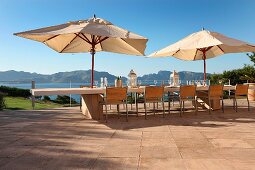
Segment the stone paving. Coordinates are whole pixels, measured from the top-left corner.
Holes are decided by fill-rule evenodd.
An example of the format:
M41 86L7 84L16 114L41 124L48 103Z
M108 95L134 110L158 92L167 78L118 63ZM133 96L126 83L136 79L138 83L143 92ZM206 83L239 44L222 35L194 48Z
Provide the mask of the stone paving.
M179 169L189 169L193 170L218 169L224 170L233 169L240 169L247 170L255 169L255 102L251 102L251 111L247 112L247 108L240 108L237 113L231 108L231 101L226 100L225 114L220 111L214 111L210 116L206 110L199 110L198 116L192 112L187 112L180 118L178 112L173 112L164 119L161 114L147 116L149 120L145 120L143 115L137 117L134 115L129 117L129 122L125 122L125 116L118 119L116 115L111 115L108 122L91 120L84 119L83 115L79 112L79 108L63 108L48 110L24 111L6 111L0 112L0 169Z

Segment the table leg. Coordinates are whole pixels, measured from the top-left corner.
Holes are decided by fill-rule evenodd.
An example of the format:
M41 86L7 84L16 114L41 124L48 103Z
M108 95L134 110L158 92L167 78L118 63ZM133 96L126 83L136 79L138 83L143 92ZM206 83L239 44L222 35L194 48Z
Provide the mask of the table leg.
M86 118L98 120L101 118L103 111L103 105L98 104L104 99L98 94L84 94L86 95L81 95L82 101L82 106L81 111L82 109L82 114L85 115Z

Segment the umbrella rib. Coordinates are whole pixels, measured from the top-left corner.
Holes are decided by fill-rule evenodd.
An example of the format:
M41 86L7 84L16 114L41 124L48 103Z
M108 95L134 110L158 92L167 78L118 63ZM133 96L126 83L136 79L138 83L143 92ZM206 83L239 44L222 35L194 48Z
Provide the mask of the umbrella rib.
M196 59L196 55L197 55L198 50L197 48L193 59L194 61Z
M45 42L50 40L60 35L58 34L59 35L55 35L43 41L44 44Z
M223 49L218 45L216 46L224 53L225 53Z
M87 41L85 42L89 42L87 43L92 44L92 42L82 33L80 34L84 36L84 37ZM84 40L84 39L83 38L83 40Z
M96 38L95 42L98 43L99 43L99 42L101 38L101 36L96 36Z
M75 33L76 36L63 48L60 52L61 53L72 43L77 36Z
M245 44L252 47L255 47L255 46L249 44Z
M99 40L98 43L100 43L105 40L109 38L110 37L104 37L104 38Z
M78 34L76 34L77 36L86 42L90 44L92 43L86 39L82 37Z
M171 56L173 56L179 52L181 50L179 49Z
M110 37L106 37L101 40L99 42L101 49L103 49L102 44L103 41L109 38Z

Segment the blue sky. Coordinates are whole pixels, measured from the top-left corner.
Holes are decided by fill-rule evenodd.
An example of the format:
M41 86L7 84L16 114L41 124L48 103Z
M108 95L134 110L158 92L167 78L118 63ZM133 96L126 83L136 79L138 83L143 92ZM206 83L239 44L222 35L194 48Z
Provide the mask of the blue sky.
M13 70L34 72L48 74L62 71L83 70L91 69L91 57L89 53L69 54L60 54L40 43L14 36L13 33L49 26L60 24L73 20L86 19L92 17L94 13L99 17L107 20L120 27L124 28L148 38L146 55L167 46L181 39L194 32L200 31L204 27L209 30L219 32L228 36L249 42L255 44L255 24L254 20L255 16L254 8L255 4L255 0L121 0L25 0L1 0L0 7L0 19L1 23L0 30L0 71ZM132 68L140 75L157 72L160 70L170 70L203 72L203 61L182 61L172 57L152 59L138 56L131 56L119 54L103 52L98 52L95 58L95 69L101 71L107 71L113 74L118 75L126 76ZM207 72L212 73L241 67L245 64L251 64L249 59L243 52L238 54L229 54L211 59L207 60Z

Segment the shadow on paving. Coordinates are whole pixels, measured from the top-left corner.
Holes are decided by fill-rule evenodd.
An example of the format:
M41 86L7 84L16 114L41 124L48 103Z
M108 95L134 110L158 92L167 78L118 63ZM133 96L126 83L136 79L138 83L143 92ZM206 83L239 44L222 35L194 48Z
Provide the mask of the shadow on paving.
M125 122L125 114L119 120L116 115L109 115L109 120L106 124L104 120L97 121L84 119L78 108L63 108L48 110L24 111L8 111L0 112L0 169L79 169L77 168L86 169L113 169L117 167L121 169L137 169L138 166L139 154L121 155L126 152L140 146L140 143L144 129L149 128L166 127L166 131L170 127L202 127L214 129L235 126L232 124L254 123L255 119L254 106L249 113L246 108L240 108L237 113L231 108L226 108L224 114L220 111L216 111L209 115L207 111L199 111L198 116L193 112L185 112L181 118L178 112L172 112L163 119L162 113L149 115L147 120L144 119L143 113L137 117L134 115L130 115L129 122ZM130 141L131 145L126 145L121 149L125 150L115 151L119 156L110 156L107 149L120 147L122 139ZM135 136L127 133L134 130L137 131ZM121 142L111 143L112 138L119 140Z

